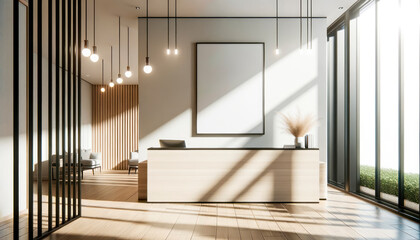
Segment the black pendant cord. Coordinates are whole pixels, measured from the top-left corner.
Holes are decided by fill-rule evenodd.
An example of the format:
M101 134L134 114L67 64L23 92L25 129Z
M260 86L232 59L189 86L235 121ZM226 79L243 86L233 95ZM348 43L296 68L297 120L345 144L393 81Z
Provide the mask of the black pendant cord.
M167 18L168 16L167 21L167 49L170 49L170 18L169 20L170 12L170 8L169 3L170 5L170 0L168 0L167 3Z
M127 31L127 65L129 69L130 63L130 56L129 58L130 51L129 46L130 48L130 40L129 42L130 36L130 29L128 26Z
M94 0L93 3L93 46L96 46L96 0Z
M310 20L311 25L310 28L310 49L312 49L313 33L313 4L312 6L313 0L310 0L310 17L311 15Z
M279 47L278 31L278 0L276 0L276 49L280 48Z
M306 7L306 44L308 50L309 48L309 0L305 1L307 2Z
M113 82L113 48L111 45L111 82Z
M174 40L175 45L175 49L179 49L177 47L177 0L175 0L175 42Z
M149 34L148 27L149 23L148 6L148 0L146 0L146 22L147 20L146 25L146 58L150 57L149 56Z
M119 17L119 35L118 33L119 39L118 37L119 41L118 39L119 45L119 60L118 58L119 62L119 73L118 77L120 77L121 71L121 48L120 44L121 36L121 26L120 15Z
M102 58L102 84L104 87L104 61Z
M55 41L56 53L55 58L56 56L55 62L56 60L55 71L56 83L55 87L56 97L55 95L56 100L55 121L56 125L55 134L55 139L56 143L55 150L56 154L55 161L56 167L55 165L56 184L55 203L56 207L55 212L55 224L57 228L60 224L60 199L59 192L60 194L59 172L60 156L59 152L60 150L59 145L60 137L59 139L60 121L60 108L59 101L60 93L59 95L60 83L60 63L59 65L60 59L60 24L59 26L60 19L59 15L60 7L60 0L55 0L56 8L55 12L56 30Z
M85 42L88 38L87 31L87 20L88 22L87 13L87 1L89 0L85 0Z
M302 0L300 0L300 49L302 49L302 41L303 43L302 39L303 41L302 36Z

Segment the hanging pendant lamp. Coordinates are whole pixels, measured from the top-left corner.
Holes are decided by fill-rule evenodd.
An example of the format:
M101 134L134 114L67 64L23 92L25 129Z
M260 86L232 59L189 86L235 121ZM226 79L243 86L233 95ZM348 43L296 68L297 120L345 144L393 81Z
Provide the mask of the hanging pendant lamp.
M148 0L146 0L146 22L147 20L146 25L146 63L143 69L146 74L150 74L152 71L152 66L150 65L149 50L149 37L148 24L149 20L148 15Z
M313 37L312 35L313 31L313 9L312 5L313 1L311 0L310 1L310 49L312 49L312 45Z
M300 23L300 50L302 50L302 0L300 0L300 5L299 3L300 11L300 19L299 17Z
M127 29L127 69L125 73L125 75L128 79L129 78L132 76L132 73L130 69L130 59L129 55L130 57L129 42L130 44L129 38L130 34L129 36L129 26Z
M118 84L122 84L123 82L123 80L121 76L121 47L120 42L121 38L121 34L120 27L121 29L120 16L119 19L119 59L118 57L119 61L119 69L118 78L116 80Z
M275 51L276 55L279 55L280 52L279 47L278 30L278 0L276 0L276 49Z
M179 51L177 47L177 0L175 0L175 45L174 54L177 55L179 54Z
M100 90L102 91L100 92L105 92L104 77L104 59L102 59L102 86Z
M170 45L170 20L169 18L170 14L169 5L170 1L168 0L167 1L167 47L166 54L169 55L171 54Z
M307 0L306 9L307 10L306 13L306 48L309 49L309 0Z
M89 0L85 0L85 33L84 48L82 50L82 55L85 57L89 57L91 55L91 51L88 46L87 33L87 20L88 22L87 15L87 1Z
M109 85L109 87L112 87L110 88L114 87L115 83L114 85L113 78L113 48L111 45L111 79Z
M99 57L97 53L96 40L96 0L94 0L94 4L93 9L94 7L93 14L93 52L90 57L90 60L93 62L97 62L99 59Z

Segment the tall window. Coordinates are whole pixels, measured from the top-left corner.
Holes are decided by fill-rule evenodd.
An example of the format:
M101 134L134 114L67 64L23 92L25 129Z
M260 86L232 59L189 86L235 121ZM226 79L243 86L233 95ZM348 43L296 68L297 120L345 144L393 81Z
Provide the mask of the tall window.
M329 69L328 73L329 85L329 103L328 107L329 117L329 146L328 156L329 154L328 163L328 178L329 182L343 188L345 179L345 100L345 88L346 84L345 77L346 70L345 45L345 29L341 27L334 35L329 37L328 42Z
M345 172L345 113L345 84L346 86L345 77L345 65L346 61L345 56L345 28L337 31L337 66L336 89L336 128L336 145L337 153L336 151L337 167L337 177L336 182L344 186Z
M376 116L375 112L376 96L375 91L376 87L375 56L376 58L375 41L375 6L372 4L362 11L357 21L359 43L358 46L358 59L359 65L358 72L358 83L359 89L358 96L358 120L359 126L358 130L359 140L358 147L359 151L360 171L360 191L371 195L375 195L375 168L376 154L375 150L376 140Z
M328 74L334 76L334 91L330 92L330 104L334 118L329 117L329 132L329 148L336 152L328 156L329 170L330 176L335 176L337 180L329 182L340 186L345 185L346 189L369 198L374 198L379 202L419 217L420 116L420 0L375 0L373 1L361 1L352 7L342 20L335 23L328 32L329 36L335 36L335 44L329 44L329 51L335 53L328 65L331 69ZM340 167L341 162L348 167L348 175L341 184L339 176L344 172ZM343 29L349 28L347 41L339 41L345 37ZM349 52L348 60L344 61L341 53ZM345 127L349 134L342 135ZM354 135L353 128L357 128L357 136ZM343 157L341 152L349 154ZM348 71L348 76L342 75ZM341 111L347 106L347 111ZM343 139L346 144L342 144Z
M403 75L403 90L404 96L403 100L404 132L404 182L404 204L407 208L419 211L419 166L419 121L420 110L419 101L419 67L420 63L419 58L419 28L420 16L418 12L420 8L420 4L418 0L402 0L401 3L401 27L403 48L402 53L403 67L402 71Z
M379 87L380 100L379 102L380 116L380 142L380 186L381 198L397 203L398 189L399 145L399 24L397 20L390 16L394 15L399 6L398 0L386 0L382 1L378 1L378 18L379 56L378 61L380 86Z

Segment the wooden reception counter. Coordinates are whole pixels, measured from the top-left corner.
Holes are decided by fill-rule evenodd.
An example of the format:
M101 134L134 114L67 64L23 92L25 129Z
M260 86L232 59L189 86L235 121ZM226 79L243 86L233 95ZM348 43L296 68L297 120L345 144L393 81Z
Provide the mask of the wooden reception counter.
M149 148L148 152L147 175L147 202L154 202L319 202L319 149L286 149L264 148L159 148Z

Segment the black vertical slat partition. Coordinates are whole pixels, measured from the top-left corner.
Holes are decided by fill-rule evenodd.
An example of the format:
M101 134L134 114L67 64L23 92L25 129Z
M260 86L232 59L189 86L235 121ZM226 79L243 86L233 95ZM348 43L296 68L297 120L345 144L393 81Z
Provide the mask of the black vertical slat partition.
M67 116L68 116L67 139L67 152L68 150L67 159L67 184L68 182L67 191L67 211L68 219L71 219L71 165L72 161L71 148L71 126L72 128L71 119L71 78L71 62L72 56L71 45L72 17L72 6L71 4L72 0L67 0L68 5L67 18L67 29L68 33L67 50L68 51L67 56L67 85L68 97L67 102L68 106L67 110L68 112Z
M28 239L33 239L33 129L33 117L34 115L32 98L33 100L33 92L34 64L33 66L34 58L33 36L34 28L34 0L29 0L28 3L28 52L28 96L27 96L30 101L27 101L29 105L28 106L28 156L28 205ZM13 231L16 232L16 229Z
M56 155L55 160L55 167L56 173L55 171L56 187L56 198L55 205L56 203L55 216L55 224L57 228L60 224L59 220L60 220L60 178L59 179L60 173L60 151L59 144L60 140L59 136L60 124L60 64L60 14L59 16L60 10L60 0L55 1L56 6L55 17L55 25L56 29L55 36L55 48L56 56L55 54L56 66L55 72L56 82L55 90L56 96L56 110L55 114L56 119L55 121L56 125L55 132L56 133L55 138L56 143L55 150Z
M65 182L66 178L65 171L66 155L65 138L66 134L65 127L66 129L65 118L66 107L65 105L66 87L65 82L66 84L66 70L65 72L66 66L66 26L66 0L62 0L62 26L61 30L62 34L61 41L62 50L61 48L62 60L61 70L62 72L62 128L62 183L62 204L61 208L62 212L62 223L65 223L66 219L66 208L65 187Z
M42 60L42 28L42 0L38 0L37 13L37 60L37 170L38 174L37 179L37 186L38 190L37 197L37 233L38 237L42 236L42 174L42 71L43 73L42 65L43 67Z
M52 75L53 71L52 66L52 6L52 0L48 0L48 231L51 231L52 227L52 194L53 196L52 189L52 140L53 142L52 135Z
M76 58L74 54L73 56L73 89L73 142L73 159L72 163L73 167L73 203L72 201L73 209L73 216L76 216L76 162ZM76 0L73 0L73 34L72 49L72 53L76 53Z
M78 214L80 217L81 213L81 53L81 0L78 0L78 31L77 58L78 66L77 70L78 80Z
M18 1L13 1L13 67L13 175L13 228L14 232L13 236L14 240L19 238L19 64L18 66L19 60L19 10Z
M28 79L27 84L28 120L28 199L29 203L28 212L28 239L41 239L47 236L65 224L81 216L80 141L81 75L81 59L80 55L81 43L81 0L50 0L46 1L38 0L28 0ZM13 37L14 41L13 50L13 157L14 168L13 187L14 192L13 225L13 236L15 240L19 238L19 224L19 198L27 196L19 196L19 74L19 51L18 40L19 24L18 7L19 1L14 1L13 10ZM43 140L43 112L47 109L48 136L47 141ZM43 87L48 85L47 101L43 99ZM42 22L43 16L43 6L48 15L46 21ZM34 80L36 72L36 100L34 94ZM43 146L48 146L47 156L42 152ZM34 203L37 207L36 216L36 221L34 221ZM34 151L34 130L36 134L36 151ZM46 44L46 56L43 55L43 48ZM36 154L35 171L34 170L34 154ZM34 117L38 123L34 129ZM43 33L47 38L43 43ZM55 118L53 117L54 105L55 103ZM34 111L34 103L37 107L37 112ZM36 29L36 40L34 36L34 29ZM33 192L35 183L37 191ZM33 58L36 49L37 57ZM34 180L34 172L38 173ZM55 89L53 80L55 76ZM33 198L36 193L38 198ZM47 74L43 74L46 69ZM43 172L43 162L45 168Z

